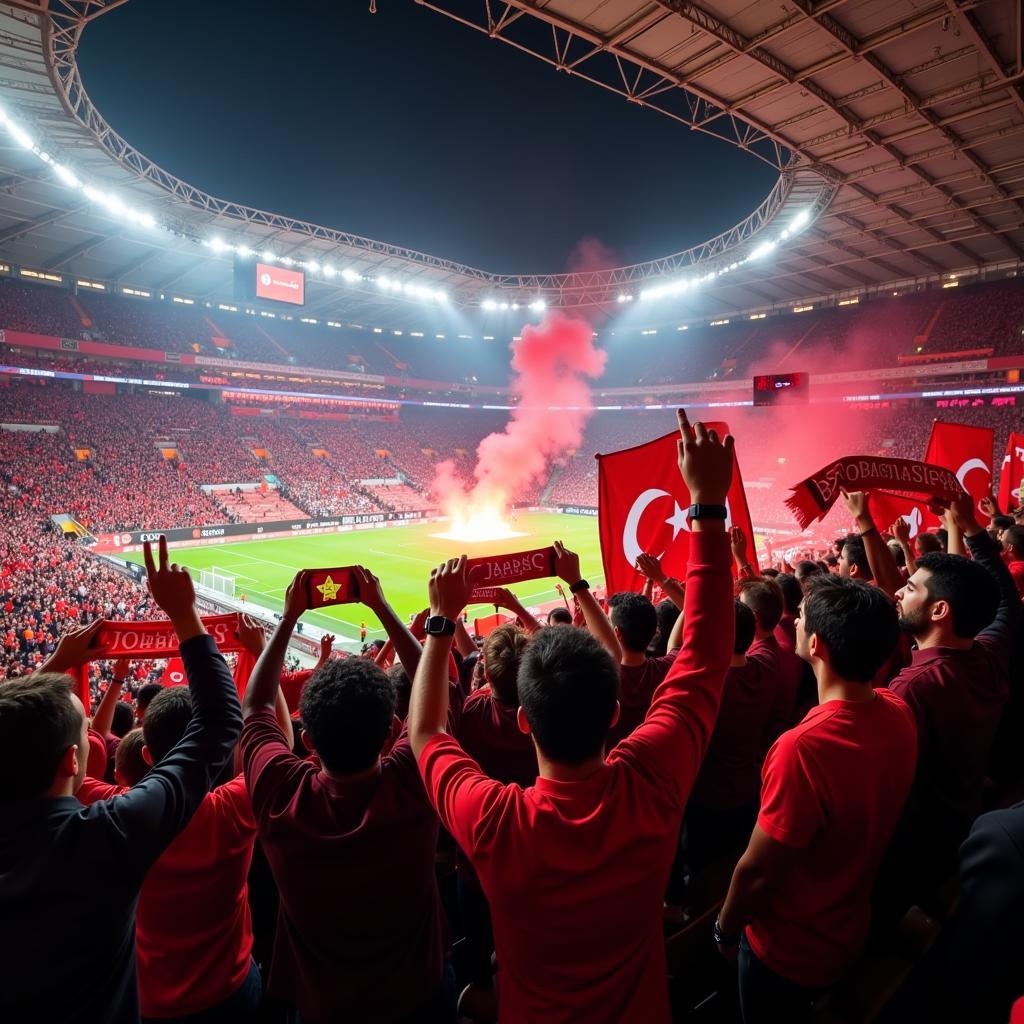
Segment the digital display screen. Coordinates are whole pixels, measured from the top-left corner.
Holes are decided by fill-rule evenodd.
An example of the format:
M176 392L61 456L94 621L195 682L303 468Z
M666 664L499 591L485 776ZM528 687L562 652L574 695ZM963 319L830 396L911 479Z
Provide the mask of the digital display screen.
M806 403L809 399L809 374L801 373L762 375L753 377L753 405L762 406Z
M255 287L254 294L256 298L298 305L304 305L304 274L300 271L290 270L265 263L255 263Z

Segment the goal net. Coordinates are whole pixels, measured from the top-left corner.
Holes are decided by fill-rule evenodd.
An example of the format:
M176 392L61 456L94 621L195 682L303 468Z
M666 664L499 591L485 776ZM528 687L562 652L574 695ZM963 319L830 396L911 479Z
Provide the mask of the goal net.
M236 577L213 567L209 570L200 570L200 586L210 591L226 596L234 596L236 591Z

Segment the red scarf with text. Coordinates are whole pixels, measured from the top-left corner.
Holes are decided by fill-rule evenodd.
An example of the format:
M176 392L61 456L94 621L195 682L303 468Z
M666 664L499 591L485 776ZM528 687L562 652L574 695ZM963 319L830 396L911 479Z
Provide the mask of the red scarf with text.
M125 658L134 660L167 658L172 659L179 657L179 644L170 620L153 620L139 622L105 621L94 639L89 652L89 661ZM232 614L203 617L201 621L221 652L236 652L237 658L234 679L241 697L256 660L237 638L240 614ZM84 706L86 714L90 714L90 698L87 663L83 663L71 674L78 684L78 695Z
M813 521L821 518L830 510L842 491L894 491L918 496L947 505L962 493L963 489L953 471L923 462L880 456L845 456L829 464L792 488L793 494L784 502L792 512L801 528L805 528Z

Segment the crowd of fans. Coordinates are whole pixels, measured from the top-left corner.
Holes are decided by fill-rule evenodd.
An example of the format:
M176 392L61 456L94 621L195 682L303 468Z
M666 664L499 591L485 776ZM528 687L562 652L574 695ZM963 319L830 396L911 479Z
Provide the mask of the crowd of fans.
M715 1024L810 1019L1004 1022L1024 989L1018 921L1024 876L1024 780L1019 649L1024 611L1013 578L1024 575L1024 527L1004 519L979 527L972 498L956 498L929 543L886 536L859 491L843 497L847 524L831 558L758 569L745 536L725 529L721 514L733 470L732 446L681 417L680 475L703 511L692 521L685 578L668 579L656 557L640 556L644 592L595 597L577 555L554 542L554 573L573 604L540 623L506 591L495 598L512 619L479 642L462 621L476 583L464 559L424 574L424 613L406 626L387 602L388 581L355 567L361 602L383 625L389 642L360 656L333 657L328 637L315 671L286 672L287 647L321 580L305 571L296 577L271 636L240 616L231 643L257 659L240 691L196 613L191 582L161 546L147 551L148 592L99 563L56 533L2 520L0 570L6 682L0 685L0 908L1 1015L7 1020L404 1021L670 1021L696 1013ZM177 634L187 686L141 687L158 673L152 662L106 667L94 680L91 722L65 676L89 660L97 618L143 619L163 613ZM68 958L49 955L60 928L90 937ZM95 880L102 879L103 914L97 914Z
M763 320L735 319L727 323L660 326L638 340L635 330L602 329L598 341L610 354L602 384L613 386L674 383L683 380L743 378L753 372L771 372L827 366L831 371L894 366L899 358L988 348L996 355L1009 351L1024 325L1024 283L1016 278L981 284L887 295L850 305L775 316ZM231 360L335 369L386 376L396 383L412 378L456 383L504 386L508 379L508 353L500 340L463 339L452 333L384 331L342 329L280 317L258 319L233 311L82 291L76 297L65 289L5 279L0 280L0 328L173 352L213 355ZM637 360L638 342L644 357Z

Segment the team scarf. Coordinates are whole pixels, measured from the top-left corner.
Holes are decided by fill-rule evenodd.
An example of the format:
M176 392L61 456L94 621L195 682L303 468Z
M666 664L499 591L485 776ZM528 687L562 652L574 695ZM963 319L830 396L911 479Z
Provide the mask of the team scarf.
M801 528L805 528L816 519L821 519L830 510L842 491L895 492L922 497L947 506L964 491L954 471L918 461L879 456L845 456L829 464L792 488L793 492L785 503L792 512Z
M90 714L90 696L88 662L124 658L135 660L146 659L175 658L179 656L179 644L170 620L135 621L105 621L93 639L87 662L77 667L71 675L76 679L78 695L85 707L86 715ZM255 663L254 659L238 640L239 613L202 617L203 624L221 652L235 652L237 657L234 679L241 697Z

